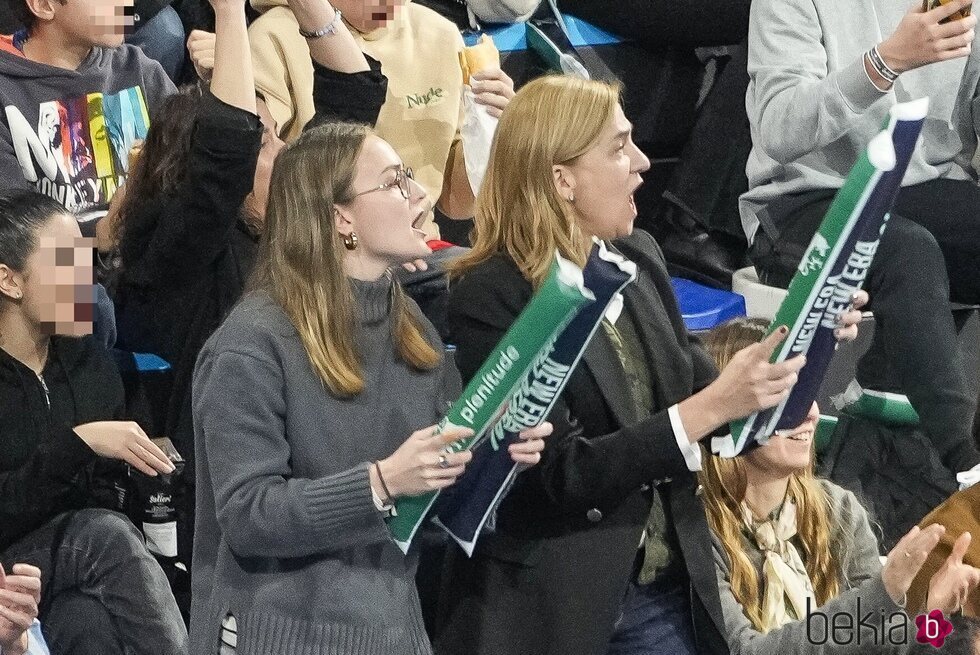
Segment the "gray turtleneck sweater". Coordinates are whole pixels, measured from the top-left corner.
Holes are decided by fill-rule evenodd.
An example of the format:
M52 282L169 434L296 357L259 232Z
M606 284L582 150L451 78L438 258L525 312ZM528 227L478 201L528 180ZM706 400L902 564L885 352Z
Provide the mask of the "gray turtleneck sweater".
M436 423L459 390L458 374L449 362L430 372L414 371L397 357L391 337L391 281L387 277L376 283L352 282L363 320L357 333L350 335L361 353L366 391L351 400L332 396L314 372L298 334L279 306L264 291L247 294L201 351L192 387L197 461L197 491L191 653L217 653L221 621L229 614L237 619L239 655L381 655L430 653L414 581L417 553L404 556L395 545L374 502L369 481L369 463L391 454L414 431ZM418 313L434 346L442 347L434 328Z

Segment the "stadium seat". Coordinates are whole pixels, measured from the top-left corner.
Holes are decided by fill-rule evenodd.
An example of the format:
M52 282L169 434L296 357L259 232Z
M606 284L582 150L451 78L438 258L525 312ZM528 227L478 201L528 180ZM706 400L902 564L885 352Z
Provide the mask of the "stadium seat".
M712 288L683 278L673 277L672 283L685 324L689 330L696 332L709 330L730 319L746 315L745 299L738 293Z
M732 280L732 290L745 298L746 315L753 318L760 318L768 320L772 320L787 293L786 289L764 285L759 279L754 267L749 266L736 271Z

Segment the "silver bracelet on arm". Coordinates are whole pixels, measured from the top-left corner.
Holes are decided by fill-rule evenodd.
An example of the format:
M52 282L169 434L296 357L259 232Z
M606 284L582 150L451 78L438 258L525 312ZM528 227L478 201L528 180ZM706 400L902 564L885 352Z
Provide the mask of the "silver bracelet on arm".
M868 57L872 66L881 77L891 83L893 83L899 78L899 73L890 68L881 56L876 44L868 53Z
M336 34L341 20L342 15L340 10L335 8L334 11L334 16L330 23L320 29L310 32L305 30L301 27L299 28L299 32L305 39L316 39L325 36Z
M864 69L866 77L871 85L880 93L887 93L889 89L879 87L868 71L867 65ZM870 60L870 56L867 52L864 56L864 59L871 68L877 72L877 68L876 70Z

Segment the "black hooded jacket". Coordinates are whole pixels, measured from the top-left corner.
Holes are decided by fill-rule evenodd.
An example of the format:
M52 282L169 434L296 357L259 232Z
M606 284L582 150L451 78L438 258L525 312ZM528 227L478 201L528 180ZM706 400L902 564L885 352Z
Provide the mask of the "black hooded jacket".
M116 463L102 460L73 431L74 427L92 422L122 419L124 407L123 386L114 363L102 345L93 336L81 337L52 337L48 359L40 378L28 367L0 349L0 551L65 511L107 504L99 491L110 484L101 474L120 469Z

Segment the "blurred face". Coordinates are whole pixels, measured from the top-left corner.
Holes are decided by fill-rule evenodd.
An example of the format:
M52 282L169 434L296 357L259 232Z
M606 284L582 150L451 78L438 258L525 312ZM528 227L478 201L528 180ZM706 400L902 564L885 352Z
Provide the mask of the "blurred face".
M348 261L354 266L366 264L372 268L398 265L430 254L431 250L426 243L424 233L420 228L432 206L420 185L408 178L400 158L389 144L378 136L370 135L366 140L357 161L353 185L354 200L342 205L337 205L336 219L338 231L343 235L356 234L358 246L355 250L347 252Z
M94 290L93 239L82 238L75 218L67 214L58 214L50 219L38 232L37 239L38 247L28 259L24 271L14 276L22 296L20 307L29 323L38 325L43 334L79 336L91 334L94 311Z
M650 162L634 143L631 136L632 126L625 116L621 107L617 106L612 119L603 130L595 146L571 164L555 166L555 177L559 192L567 200L571 200L582 229L588 234L606 240L631 234L637 213L633 195L642 183L641 174L649 169Z
M27 0L42 23L49 19L78 44L88 46L118 47L122 44L127 30L133 23L133 0Z
M278 135L278 128L264 100L257 100L257 110L263 129L262 143L254 174L252 191L246 199L247 207L252 216L260 220L264 219L267 204L271 174L275 159L285 145Z
M786 433L774 435L762 446L753 450L745 455L745 465L773 477L786 477L807 468L811 463L815 433L819 416L819 408L814 401L804 422L796 428Z
M362 33L369 32L386 25L394 19L397 13L408 0L335 0L333 4L342 14L347 23Z

